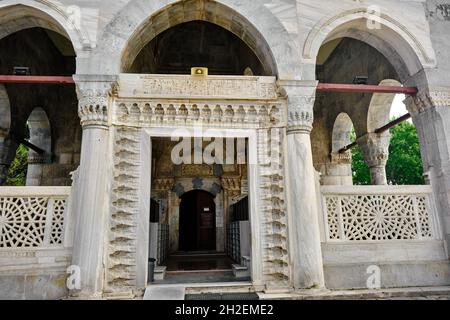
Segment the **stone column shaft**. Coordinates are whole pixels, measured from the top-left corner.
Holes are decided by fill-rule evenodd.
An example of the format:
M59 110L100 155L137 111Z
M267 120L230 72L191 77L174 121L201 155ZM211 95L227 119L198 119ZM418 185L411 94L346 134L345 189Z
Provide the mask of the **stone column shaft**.
M319 222L319 214L317 206L317 200L315 174L313 163L310 133L312 129L316 82L302 82L280 81L288 96L288 109L289 119L287 137L288 189L289 238L290 242L289 248L292 280L294 289L315 288L324 287L324 279Z
M79 99L79 114L83 128L80 166L78 172L78 185L74 186L76 190L75 208L76 221L72 264L81 267L81 292L73 292L80 296L87 296L100 298L104 289L104 265L105 231L107 223L107 215L109 206L108 196L112 169L110 167L108 114L109 95L112 83L110 79L96 78L75 77Z

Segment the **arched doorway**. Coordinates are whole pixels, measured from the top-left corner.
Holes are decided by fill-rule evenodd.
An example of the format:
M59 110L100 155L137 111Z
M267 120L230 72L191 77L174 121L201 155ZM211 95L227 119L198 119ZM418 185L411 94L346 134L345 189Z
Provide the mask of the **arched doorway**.
M195 251L216 251L216 208L213 195L205 191L199 190L195 190L185 194L181 197L179 231L179 250L188 252Z

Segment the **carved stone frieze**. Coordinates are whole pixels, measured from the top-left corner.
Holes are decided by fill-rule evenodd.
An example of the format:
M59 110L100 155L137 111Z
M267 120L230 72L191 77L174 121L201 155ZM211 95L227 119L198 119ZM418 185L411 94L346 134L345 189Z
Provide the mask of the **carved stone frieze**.
M134 100L125 100L117 99L114 105L113 124L118 125L126 125L142 127L149 127L154 125L163 126L184 126L204 124L204 125L221 127L226 126L232 128L254 128L278 126L283 126L286 118L283 103L276 103L268 105L255 103L233 103L229 102L219 103L212 105L206 101L197 103L193 103L188 101L181 101L177 102L160 100L143 102Z
M118 97L164 98L170 98L177 97L181 99L185 98L230 99L244 99L273 100L278 98L276 83L275 77L209 76L160 75L148 75L123 74L119 76Z

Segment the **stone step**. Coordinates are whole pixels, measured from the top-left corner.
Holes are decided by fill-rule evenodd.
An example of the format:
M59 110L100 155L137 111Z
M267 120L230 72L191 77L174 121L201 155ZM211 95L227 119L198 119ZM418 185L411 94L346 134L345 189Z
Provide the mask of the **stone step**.
M154 280L157 281L161 281L165 279L167 268L166 266L156 266L154 272Z
M274 294L258 293L260 300L378 300L401 299L424 299L428 297L437 297L441 296L450 298L450 287L413 287L409 288L398 288L374 290L323 290L319 289L311 290L302 290L295 292L280 294Z
M217 283L203 284L186 284L186 294L194 295L195 294L205 294L228 293L254 293L255 290L251 282L242 281L242 282Z
M185 286L181 285L172 286L168 285L152 285L146 288L143 300L151 300L155 301L166 300L185 300L186 290Z

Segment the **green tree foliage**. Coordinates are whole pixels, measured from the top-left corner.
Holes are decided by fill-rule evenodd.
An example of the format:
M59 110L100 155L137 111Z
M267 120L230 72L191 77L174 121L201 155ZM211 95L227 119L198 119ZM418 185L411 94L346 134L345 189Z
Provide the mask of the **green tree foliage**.
M386 167L388 179L392 185L420 185L425 183L423 175L423 165L420 150L419 140L415 126L407 121L391 129L392 135L390 149L390 157Z
M7 186L25 186L26 184L27 169L28 163L28 148L23 145L19 145L16 152L16 156L11 165L8 172L8 177L6 183Z
M391 140L389 152L390 153L388 162L386 166L386 171L389 184L396 185L420 185L425 183L423 175L423 169L418 136L415 126L409 122L404 122L399 125L391 129ZM353 154L353 176L355 185L370 185L370 171L364 160L361 149L357 147L352 150ZM353 133L353 139L357 138Z
M369 185L371 184L370 173L369 168L365 162L364 159L361 148L358 146L352 149L352 165L353 177L353 181L355 185ZM355 137L353 141L357 139Z

